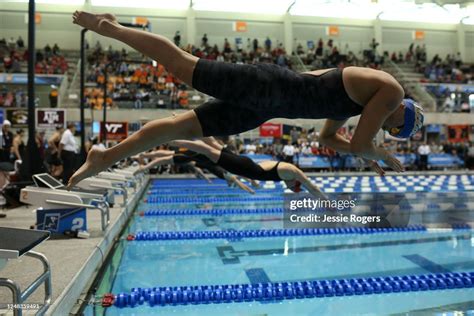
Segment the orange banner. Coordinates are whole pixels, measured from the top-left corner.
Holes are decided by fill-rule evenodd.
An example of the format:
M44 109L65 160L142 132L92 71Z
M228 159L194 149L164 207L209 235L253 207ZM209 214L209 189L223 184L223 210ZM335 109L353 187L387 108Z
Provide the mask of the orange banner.
M247 27L247 23L242 21L237 21L233 23L233 31L238 32L247 32L248 28Z
M423 31L417 30L413 32L413 39L416 40L424 40L425 38L425 32Z
M145 25L143 26L148 25L149 21L148 18L144 17L134 17L133 20L133 24L143 25Z
M337 26L330 26L326 27L326 34L329 36L337 36L335 37L339 36L340 32L339 27Z
M41 14L39 13L35 13L35 24L41 24L42 18Z

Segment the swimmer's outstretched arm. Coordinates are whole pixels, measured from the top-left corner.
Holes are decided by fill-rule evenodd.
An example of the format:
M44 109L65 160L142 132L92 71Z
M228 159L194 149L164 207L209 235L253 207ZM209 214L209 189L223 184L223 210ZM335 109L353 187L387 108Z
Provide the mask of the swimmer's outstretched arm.
M156 151L142 153L138 156L140 156L143 158L154 158L161 157L170 156L174 155L175 152L170 150L154 150Z
M135 173L142 173L156 166L158 166L170 164L172 165L173 163L173 156L171 155L167 156L161 157L156 158L149 163L143 166L140 166Z
M403 98L403 90L399 91L396 86L390 85L386 85L380 89L364 108L355 133L351 141L336 132L345 124L345 120L339 121L328 119L320 133L320 142L325 145L341 153L354 154L363 158L368 162L372 169L380 175L384 174L383 169L378 165L377 161L382 160L395 171L400 172L404 170L403 166L395 157L382 147L378 147L374 146L373 140L388 115L382 104L387 104L387 100L393 100L386 106L393 106L397 103L400 96Z
M225 176L226 180L231 183L235 183L239 188L251 194L255 194L255 191L240 181L236 176L229 173L226 173Z
M278 167L278 173L282 180L289 181L296 180L300 182L302 186L306 188L310 194L317 198L324 199L328 199L327 195L323 192L321 190L318 186L314 185L310 180L304 173L302 170L292 164L288 163L281 162Z
M190 164L191 167L195 173L198 178L200 177L207 181L209 184L212 183L212 180L204 173L202 169L198 167L194 164Z

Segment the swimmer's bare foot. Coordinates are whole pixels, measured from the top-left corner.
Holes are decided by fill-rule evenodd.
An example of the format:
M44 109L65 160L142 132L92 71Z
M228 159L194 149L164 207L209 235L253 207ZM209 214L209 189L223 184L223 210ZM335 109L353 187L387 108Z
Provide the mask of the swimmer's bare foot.
M76 171L70 179L67 185L67 189L71 189L73 187L81 181L98 173L102 171L108 167L108 165L105 160L105 150L96 148L89 150L86 162Z
M110 36L111 26L120 26L116 19L114 15L110 14L94 14L83 11L75 11L73 14L73 23L81 26L87 29L95 32L102 35L106 36Z

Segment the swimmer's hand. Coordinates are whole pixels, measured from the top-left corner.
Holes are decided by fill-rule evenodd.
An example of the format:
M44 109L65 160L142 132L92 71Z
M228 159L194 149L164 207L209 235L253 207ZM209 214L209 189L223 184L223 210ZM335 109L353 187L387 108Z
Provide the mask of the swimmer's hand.
M389 153L387 153L387 157L382 161L393 170L396 172L404 172L405 170L403 165L402 164L396 157Z
M105 149L95 148L89 151L86 161L73 175L69 180L67 185L67 189L70 190L81 181L98 173L104 170L109 166L105 160Z
M373 160L364 159L364 161L368 164L370 168L374 171L380 176L384 176L385 174L385 170L379 165L377 161Z

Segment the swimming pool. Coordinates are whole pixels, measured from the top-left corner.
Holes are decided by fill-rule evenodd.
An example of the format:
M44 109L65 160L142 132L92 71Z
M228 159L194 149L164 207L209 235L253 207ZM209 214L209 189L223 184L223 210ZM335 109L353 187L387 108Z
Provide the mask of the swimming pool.
M384 228L364 227L347 227L292 229L285 226L281 185L265 185L253 196L228 187L219 179L210 185L200 180L153 180L104 272L96 293L97 298L108 292L117 294L116 305L104 309L100 306L88 307L85 314L130 315L159 313L163 315L313 315L395 314L416 311L426 313L474 309L474 273L474 240L468 224L474 222L474 191L474 177L466 175L437 175L433 176L367 177L320 177L313 180L329 193L367 194L372 197L395 192L404 196L405 207L390 211L403 214L403 220Z

